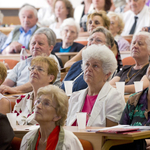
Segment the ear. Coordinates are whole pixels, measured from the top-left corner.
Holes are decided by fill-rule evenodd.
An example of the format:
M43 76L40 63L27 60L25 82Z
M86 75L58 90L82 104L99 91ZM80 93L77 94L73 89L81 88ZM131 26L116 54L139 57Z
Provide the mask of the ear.
M52 44L49 48L49 52L48 50L49 55L48 56L50 55L54 47Z
M61 116L55 116L53 119L54 123L55 122L61 119Z
M49 75L49 83L51 83L54 79L54 75Z
M109 73L105 75L105 81L107 81L111 74L111 72L109 72Z

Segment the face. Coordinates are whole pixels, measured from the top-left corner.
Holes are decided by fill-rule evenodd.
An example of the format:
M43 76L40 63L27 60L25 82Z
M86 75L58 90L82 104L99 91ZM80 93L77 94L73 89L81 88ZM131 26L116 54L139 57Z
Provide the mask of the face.
M33 11L32 10L28 10L22 9L21 12L20 18L21 26L25 29L23 30L28 30L34 26L37 22L38 20L35 16Z
M106 46L106 39L105 35L101 32L96 32L90 36L88 42L88 46L93 45L91 44L96 44L96 45L100 44L104 45L105 44Z
M37 99L39 100L35 101L35 119L38 123L42 123L46 122L47 123L51 123L56 124L54 123L60 119L61 118L57 117L56 111L55 107L56 109L56 104L54 102L50 97L49 95L42 95Z
M91 58L92 59L87 60L86 65L85 63L84 74L84 78L85 82L89 85L89 84L98 85L98 84L102 86L106 81L107 79L106 80L106 75L104 74L102 69L102 65L101 61Z
M94 6L94 8L98 9L99 10L104 10L105 2L105 0L92 0L92 2Z
M41 56L41 55L45 55L49 56L53 48L52 44L51 46L49 46L47 38L45 34L40 34L38 35L34 35L31 40L30 43L30 52L32 55L32 57Z
M116 17L112 17L108 18L110 19L110 28L109 29L113 36L116 36L120 30L120 27L118 25L118 20L117 22Z
M56 18L66 19L68 14L68 11L64 2L60 1L57 1L55 5L55 14Z
M97 27L102 26L104 26L104 23L102 17L98 16L94 16L94 17L89 19L87 27L88 28L88 32L91 33L93 30L94 29Z
M142 35L138 35L136 36L135 36L132 42L131 47L131 56L136 59L148 59L149 55L147 44L145 40L146 40L147 36Z
M29 67L30 73L30 78L29 80L32 85L38 87L43 87L47 85L49 85L49 83L53 81L53 75L48 75L48 64L43 62L44 63L36 63L36 65L33 65Z
M68 43L73 43L73 42L77 37L77 30L75 26L65 26L63 29L61 36L62 34L62 38L63 42Z
M128 3L130 8L136 15L140 13L143 8L145 4L146 0L129 0Z

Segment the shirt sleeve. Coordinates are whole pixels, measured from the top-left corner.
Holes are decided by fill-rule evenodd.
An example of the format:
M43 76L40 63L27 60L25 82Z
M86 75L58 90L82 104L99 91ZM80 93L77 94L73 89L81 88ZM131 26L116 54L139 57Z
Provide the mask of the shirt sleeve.
M11 43L13 35L13 31L11 31L7 39L2 47L1 52L1 54L3 50Z

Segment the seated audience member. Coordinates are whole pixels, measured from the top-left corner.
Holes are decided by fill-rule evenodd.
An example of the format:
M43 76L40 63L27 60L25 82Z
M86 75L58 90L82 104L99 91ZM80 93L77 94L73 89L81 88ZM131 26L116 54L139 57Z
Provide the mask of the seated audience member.
M79 25L80 23L80 28L81 32L86 32L87 30L86 24L87 20L87 16L92 10L93 9L92 0L85 0L81 3L83 4L78 5L75 9L74 12L74 16L75 20Z
M75 81L74 82L73 87L73 92L76 91L80 91L78 90L84 89L88 86L87 85L83 78L83 71L81 67L82 61L82 60L80 60L78 61L72 65L65 78L64 77L64 81L71 80ZM99 44L104 44L109 47L112 48L114 44L114 40L113 37L109 31L103 27L96 27L98 28L94 29L90 37L89 36L88 46L94 44L98 45ZM64 86L64 82L62 82L62 84L61 88L64 90L65 90ZM94 51L94 50L95 49L91 50ZM82 57L80 58L82 59Z
M113 12L109 12L108 15L108 16L110 20L110 27L109 29L113 36L115 40L116 41L117 41L119 49L119 51L128 51L130 50L130 46L129 42L122 37L121 34L124 28L124 23L121 17L121 15Z
M147 0L128 0L128 4L130 8L130 10L129 10L124 13L123 14L123 19L125 23L125 26L123 31L121 35L125 36L126 35L137 33L140 31L141 31L142 28L146 26L150 26L150 11L148 7L148 6L145 5L146 1Z
M0 93L4 94L5 93L25 93L30 92L32 91L32 87L30 83L28 82L29 80L29 76L30 72L29 72L28 68L30 65L31 61L34 57L39 56L46 55L51 57L52 59L53 57L58 64L57 58L53 55L51 53L56 42L56 36L54 32L50 29L45 27L42 27L35 32L31 39L30 44L30 51L32 55L32 57L30 57L27 59L18 63L8 75L2 86L0 88ZM60 70L59 72L57 78L54 84L60 86L61 82L60 81ZM58 67L60 69L59 64ZM15 86L17 87L14 87Z
M0 51L5 42L7 38L7 36L1 32L0 33ZM3 15L0 10L0 26L2 24L3 20Z
M150 33L146 32L139 32L133 36L133 38L131 46L131 57L133 57L135 61L135 65L128 65L124 66L120 72L116 74L116 75L110 82L110 84L114 87L116 82L123 81L125 82L125 92L128 93L134 93L135 91L134 85L134 81L143 81L143 89L147 88L149 83L145 74L149 64L150 46Z
M71 96L69 100L69 108L67 120L67 126L75 126L77 125L76 118L76 112L87 112L87 121L86 119L87 126L98 126L107 127L117 125L120 118L125 105L125 102L123 98L119 92L109 84L108 80L112 77L111 76L117 67L117 62L114 55L110 49L104 45L92 45L83 50L82 53L82 59L83 61L82 66L84 73L84 79L88 86L86 89L76 92L74 92Z
M41 26L49 27L51 23L52 24L55 20L55 16L53 10L53 1L55 0L46 0L47 2L47 6L39 9L38 12L37 16L38 14L38 25Z
M30 39L33 34L38 28L38 26L36 24L38 20L37 17L37 11L35 7L31 5L27 4L23 6L22 6L19 12L19 17L21 25L17 26L9 35L1 50L2 55L3 54L14 53L20 53L22 45L23 46L25 46L25 47L28 51L29 47L29 43Z
M115 10L113 10L117 13L123 13L126 6L126 0L112 0L115 7Z
M56 22L51 24L49 27L50 28L55 32L57 39L61 39L60 31L60 27L64 20L67 18L73 17L73 7L70 1L68 0L55 0L53 7L54 9L54 13L56 18Z
M33 149L43 149L51 150L49 149L66 150L83 150L82 146L80 142L76 136L71 132L67 130L63 129L64 124L67 117L68 105L68 98L64 92L56 86L50 85L49 86L43 87L38 90L37 94L37 98L35 104L35 120L39 123L40 127L40 128L27 133L23 138L20 149L22 150Z
M6 115L0 113L0 149L3 150L10 150L12 149L11 145L12 139L13 141L14 135L15 135L11 126L8 120Z
M62 42L58 43L56 43L56 45L54 47L53 51L56 52L77 52L81 50L81 49L85 46L79 43L74 42L74 41L78 36L80 27L79 26L74 20L73 18L67 18L69 19L65 19L62 24L61 26L60 33L61 31Z
M16 103L13 110L13 113L17 113L17 123L20 125L30 124L34 124L35 122L32 115L35 111L34 105L36 97L37 97L37 92L40 87L43 87L54 83L54 82L57 77L58 69L57 64L55 60L47 56L38 56L31 60L31 65L29 68L30 73L30 77L29 81L32 86L33 90L33 91L24 95L19 96L16 100ZM9 108L6 112L10 112ZM3 106L7 105L6 102Z

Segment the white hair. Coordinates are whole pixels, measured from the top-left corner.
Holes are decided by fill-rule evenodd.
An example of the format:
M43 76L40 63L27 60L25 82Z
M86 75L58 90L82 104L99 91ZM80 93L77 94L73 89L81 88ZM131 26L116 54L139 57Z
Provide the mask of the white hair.
M68 18L64 20L60 28L60 31L62 31L65 26L75 26L77 31L77 34L79 34L80 28L79 24L72 18Z
M147 45L148 50L150 53L150 33L145 31L140 31L142 32L139 32L133 35L132 42L131 43L131 47L132 49L132 45L135 37L139 35L141 35L146 36L145 41Z
M37 18L37 11L35 7L29 4L27 4L23 5L20 9L19 14L18 15L20 19L22 11L23 10L29 10L33 11L35 17Z
M0 24L2 24L4 15L3 14L0 10Z
M97 45L94 44L89 46L84 50L82 52L82 67L83 71L85 69L85 65L88 60L92 58L97 60L101 61L102 65L102 69L105 75L106 74L111 73L111 75L108 80L109 80L116 69L117 67L117 62L114 54L108 47L104 45L99 45L101 44Z

